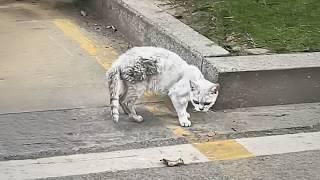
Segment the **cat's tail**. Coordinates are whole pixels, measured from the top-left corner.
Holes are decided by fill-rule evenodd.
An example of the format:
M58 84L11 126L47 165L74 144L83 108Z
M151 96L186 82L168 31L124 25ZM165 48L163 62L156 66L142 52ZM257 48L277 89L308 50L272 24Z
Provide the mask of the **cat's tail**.
M122 83L120 77L120 72L119 68L114 67L107 71L106 75L109 89L110 97L111 111L111 115L114 122L118 122L119 118L119 99L121 92L122 87Z

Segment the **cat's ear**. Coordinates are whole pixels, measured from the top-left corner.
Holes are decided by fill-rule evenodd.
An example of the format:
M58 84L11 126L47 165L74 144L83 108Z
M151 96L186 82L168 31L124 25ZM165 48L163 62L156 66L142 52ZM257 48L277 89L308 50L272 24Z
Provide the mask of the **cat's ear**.
M220 84L215 84L211 89L212 94L217 94L217 92L218 92L220 88Z
M194 82L190 80L189 80L191 91L197 90L198 89L198 85Z

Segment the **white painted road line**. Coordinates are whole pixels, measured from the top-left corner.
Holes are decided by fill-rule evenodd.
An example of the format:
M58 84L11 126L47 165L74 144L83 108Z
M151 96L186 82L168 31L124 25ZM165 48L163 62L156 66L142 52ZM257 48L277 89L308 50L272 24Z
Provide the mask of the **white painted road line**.
M128 150L111 152L99 153L82 154L45 158L30 160L16 160L0 162L0 179L4 179L8 180L13 179L17 180L24 179L30 179L52 177L69 176L74 175L112 171L158 167L163 167L164 165L159 160L163 158L173 159L182 158L186 164L192 163L205 162L210 161L190 144L185 144L183 145L170 146L153 148Z
M320 132L314 132L310 133L303 133L271 136L248 138L237 139L236 141L247 149L251 153L255 156L278 154L296 152L315 150L320 150Z
M0 179L10 180L11 179L30 179L52 177L68 176L102 172L148 168L161 167L165 166L160 161L161 158L174 159L182 158L186 164L194 163L207 162L211 160L231 160L266 155L278 154L305 151L314 150L320 150L320 132L314 132L312 133L305 133L260 137L247 138L200 143L170 146L151 148L109 152L71 155L37 159L31 160L18 160L4 161L0 162Z

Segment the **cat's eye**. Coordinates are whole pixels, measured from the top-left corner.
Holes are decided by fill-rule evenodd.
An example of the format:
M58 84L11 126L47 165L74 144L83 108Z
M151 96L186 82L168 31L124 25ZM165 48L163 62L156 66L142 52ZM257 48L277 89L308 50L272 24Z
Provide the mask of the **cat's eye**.
M207 106L211 104L210 102L204 102L204 105Z
M199 104L199 101L194 100L193 102L196 104Z
M212 90L212 94L217 94L217 90L216 88L213 92Z

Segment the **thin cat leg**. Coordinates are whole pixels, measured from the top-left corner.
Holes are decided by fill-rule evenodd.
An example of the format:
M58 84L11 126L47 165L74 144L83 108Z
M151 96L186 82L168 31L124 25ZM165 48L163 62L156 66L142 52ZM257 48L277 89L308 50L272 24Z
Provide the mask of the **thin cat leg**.
M123 110L125 114L129 115L130 114L130 110L128 109L127 104L123 101L126 99L127 93L127 85L124 84L124 88L122 89L124 89L122 94L121 95L119 99L119 103Z
M188 119L192 116L187 112L186 112L187 113L187 117ZM177 116L178 118L178 115Z
M138 99L142 96L146 88L145 87L141 82L141 84L139 83L140 84L129 85L127 91L125 98L123 102L123 103L125 107L128 112L129 117L138 122L142 122L143 121L143 117L139 115L137 115L135 108L135 104Z
M128 108L130 111L129 117L137 122L141 122L143 121L143 117L141 115L137 115L135 108L135 106L136 100L139 98L135 97L137 98L130 98L128 101L128 105L127 103Z
M188 101L187 98L183 97L180 97L180 98L174 93L170 93L170 98L175 109L178 115L178 118L181 126L183 127L187 127L191 126L191 121L188 120L188 117L190 117L190 115L186 110L188 105Z
M119 103L123 110L126 115L129 115L130 113L130 111L124 101L125 97L125 95L124 95L120 97L119 102Z

